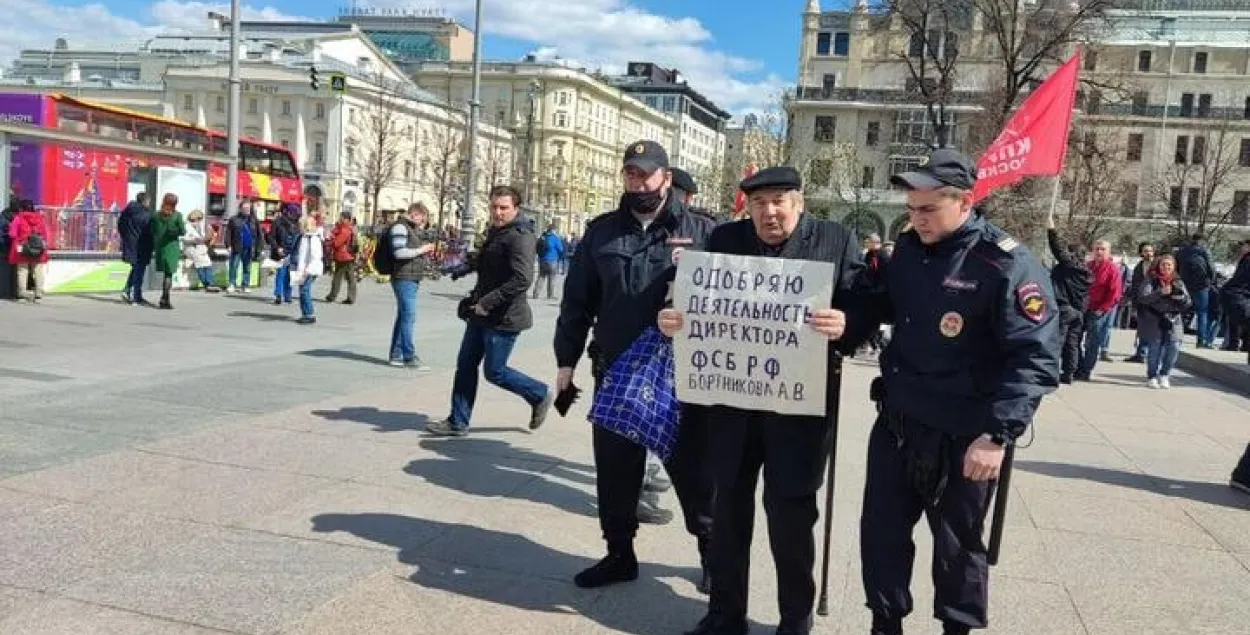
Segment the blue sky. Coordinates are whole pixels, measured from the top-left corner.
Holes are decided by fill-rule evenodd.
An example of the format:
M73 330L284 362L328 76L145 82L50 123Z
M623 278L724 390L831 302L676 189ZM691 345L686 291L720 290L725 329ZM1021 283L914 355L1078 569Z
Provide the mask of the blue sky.
M516 58L533 51L545 59L560 57L586 67L620 71L628 61L652 61L681 70L693 86L734 114L768 107L783 87L794 84L801 15L807 0L774 0L763 7L754 0L486 0L484 53L490 58ZM219 1L141 0L0 0L0 8L9 18L0 29L0 60L6 61L22 48L48 48L57 37L65 37L73 48L139 41L160 30L202 30L208 10L228 11L228 6ZM245 19L325 18L336 10L334 3L311 3L304 0L244 0ZM473 0L440 0L433 2L398 0L371 0L375 7L439 7L471 27ZM834 0L823 1L824 9L834 8Z

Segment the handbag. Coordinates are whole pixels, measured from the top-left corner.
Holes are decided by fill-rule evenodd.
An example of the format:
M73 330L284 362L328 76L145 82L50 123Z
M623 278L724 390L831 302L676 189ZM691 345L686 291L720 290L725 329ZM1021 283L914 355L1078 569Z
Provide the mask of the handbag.
M672 342L654 327L649 327L610 366L596 389L588 417L591 423L648 448L664 462L670 458L676 441L680 419L680 404L677 399L674 371L674 356Z

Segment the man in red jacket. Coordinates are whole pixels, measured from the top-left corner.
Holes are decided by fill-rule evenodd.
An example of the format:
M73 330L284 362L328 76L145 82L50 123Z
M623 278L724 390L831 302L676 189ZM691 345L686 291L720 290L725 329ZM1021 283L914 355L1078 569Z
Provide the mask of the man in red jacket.
M8 262L15 267L17 274L17 295L36 303L42 298L44 291L44 279L49 247L49 232L43 215L38 212L31 201L23 200L18 203L18 211L9 226L9 247ZM34 289L33 293L28 291L32 278Z
M355 272L355 263L358 250L357 245L357 238L351 212L343 212L341 218L335 226L328 240L328 252L333 263L334 272L331 289L326 299L326 303L333 303L337 297L344 279L347 283L347 297L343 304L354 304L357 290L357 282Z
M1112 259L1110 243L1102 239L1093 244L1092 257L1087 266L1093 274L1093 283L1090 288L1088 302L1084 318L1084 347L1075 380L1089 381L1100 354L1103 341L1107 338L1112 327L1115 315L1114 310L1123 295L1123 284L1120 268Z

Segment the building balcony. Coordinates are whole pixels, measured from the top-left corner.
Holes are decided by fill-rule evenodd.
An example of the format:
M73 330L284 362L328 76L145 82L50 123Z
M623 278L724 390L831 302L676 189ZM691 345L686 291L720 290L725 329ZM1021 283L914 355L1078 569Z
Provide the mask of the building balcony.
M1092 111L1085 110L1081 112L1085 117L1128 118L1158 119L1164 117L1164 105L1112 104L1101 104ZM1221 107L1211 107L1200 113L1197 107L1192 108L1188 113L1183 114L1179 104L1166 107L1168 119L1201 121L1205 120L1218 121L1223 120L1238 121L1246 119L1246 108L1241 106Z
M893 106L924 107L925 99L920 93L901 89L882 89L842 88L826 89L818 87L797 87L790 101L817 102L849 102ZM980 108L986 98L984 92L974 91L956 91L950 95L947 103L948 107Z

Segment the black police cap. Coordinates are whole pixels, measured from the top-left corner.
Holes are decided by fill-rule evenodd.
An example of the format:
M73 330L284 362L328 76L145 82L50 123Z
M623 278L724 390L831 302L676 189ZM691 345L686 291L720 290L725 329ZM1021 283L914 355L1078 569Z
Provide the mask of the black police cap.
M672 186L692 195L698 193L697 185L691 175L683 169L677 168L671 168L672 180Z
M937 149L924 159L916 170L898 174L891 178L891 183L909 190L932 190L944 187L953 187L965 190L972 190L976 181L977 169L972 160L961 152L951 149Z
M801 176L797 170L788 166L779 166L764 169L745 179L741 182L739 188L746 194L765 189L802 190Z
M658 142L643 140L630 144L626 149L624 155L624 166L631 166L636 167L648 173L652 173L659 169L667 169L669 165L668 155L664 148Z

